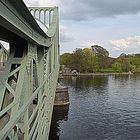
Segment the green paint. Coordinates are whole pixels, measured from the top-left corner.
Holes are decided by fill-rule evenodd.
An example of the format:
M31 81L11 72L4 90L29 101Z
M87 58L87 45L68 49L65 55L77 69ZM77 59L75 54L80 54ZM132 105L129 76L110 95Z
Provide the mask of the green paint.
M35 20L30 13L23 3L20 1L0 0L0 24L3 28L9 30L13 33L12 37L17 39L12 40L11 37L9 41L11 51L10 51L7 62L5 68L5 72L2 84L0 86L0 96L1 94L0 103L0 139L3 140L8 137L12 140L17 140L20 136L26 140L34 139L39 140L47 140L49 136L50 127L52 114L56 88L59 70L59 32L58 7L29 7L30 11L35 10L40 10L44 12L44 15L48 10L50 17L44 16L43 20L45 19L43 23L47 30L45 34L37 24ZM32 104L37 97L37 104ZM48 17L49 24L47 27L46 21ZM8 35L5 35L4 38L8 39ZM5 124L3 123L6 118L7 122ZM19 47L22 48L20 51Z

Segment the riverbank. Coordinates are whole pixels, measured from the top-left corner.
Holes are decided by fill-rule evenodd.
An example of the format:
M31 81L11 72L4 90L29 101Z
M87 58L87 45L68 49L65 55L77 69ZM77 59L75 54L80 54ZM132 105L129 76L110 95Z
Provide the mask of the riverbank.
M81 73L76 75L70 74L63 74L63 76L100 76L113 75L132 75L134 73L128 72L124 72L122 73Z

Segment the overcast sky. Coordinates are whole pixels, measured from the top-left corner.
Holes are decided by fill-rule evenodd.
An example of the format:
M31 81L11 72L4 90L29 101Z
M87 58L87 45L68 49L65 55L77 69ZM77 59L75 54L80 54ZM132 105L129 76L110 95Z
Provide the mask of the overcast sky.
M123 53L140 53L140 0L24 0L27 6L59 6L60 16L60 36L61 54L65 52L72 52L76 48L80 48L89 47L92 45L96 44L100 45L108 50L111 56L116 57Z

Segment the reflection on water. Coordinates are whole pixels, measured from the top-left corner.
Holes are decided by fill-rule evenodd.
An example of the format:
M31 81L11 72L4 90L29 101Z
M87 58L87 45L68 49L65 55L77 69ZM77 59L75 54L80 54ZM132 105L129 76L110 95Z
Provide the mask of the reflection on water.
M59 140L59 136L60 134L59 133L60 131L59 126L60 128L60 123L64 122L62 121L67 121L68 119L68 114L69 106L64 106L66 107L54 107L53 111L52 122L50 132L49 140Z
M114 75L112 76L104 76L82 77L65 77L60 83L69 87L69 91L70 101L69 111L66 112L61 110L55 109L53 116L53 122L51 132L53 138L49 140L140 140L140 75Z

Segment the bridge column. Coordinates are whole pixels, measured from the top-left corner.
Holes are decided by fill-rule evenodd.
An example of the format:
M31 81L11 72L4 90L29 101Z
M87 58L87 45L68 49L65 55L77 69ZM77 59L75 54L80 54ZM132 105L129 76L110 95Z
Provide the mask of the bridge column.
M3 129L8 123L12 118L13 111L12 108L13 107L17 105L19 101L19 97L20 93L18 95L16 91L19 74L20 70L24 67L22 66L23 60L23 53L25 46L26 43L24 42L19 43L20 41L20 39L18 43L16 45L16 42L14 41L10 43L10 54L8 58L8 60L5 67L4 77L3 77L1 86L0 90L1 95L0 102L0 111L1 109L0 116L1 117L0 120L1 127L0 129L3 130ZM15 117L16 114L14 114ZM17 112L13 112L15 113ZM13 127L14 129L14 126Z
M5 54L7 53L2 49L4 48L0 48L0 68L4 66L4 65L7 60L7 55L9 54Z
M10 138L16 138L16 133L21 133L22 137L26 140L28 140L30 136L29 135L29 131L30 131L33 119L36 119L31 115L35 114L34 110L38 111L37 110L38 105L33 105L33 100L38 97L37 96L37 95L32 98L32 99L28 104L29 107L25 107L28 105L26 105L36 89L37 89L39 85L38 74L38 61L37 50L37 46L31 44L23 41L17 43L18 41L16 40L17 42L11 42L10 45L10 52L7 63L5 69L5 73L3 79L3 86L2 84L0 90L1 88L0 108L1 112L0 113L0 124L1 134L3 134L6 130ZM25 108L24 112L21 112L21 108ZM12 122L16 119L15 123L11 124L10 121ZM7 127L11 127L9 128L7 130ZM4 137L7 135L3 136ZM19 115L20 112L20 116Z

